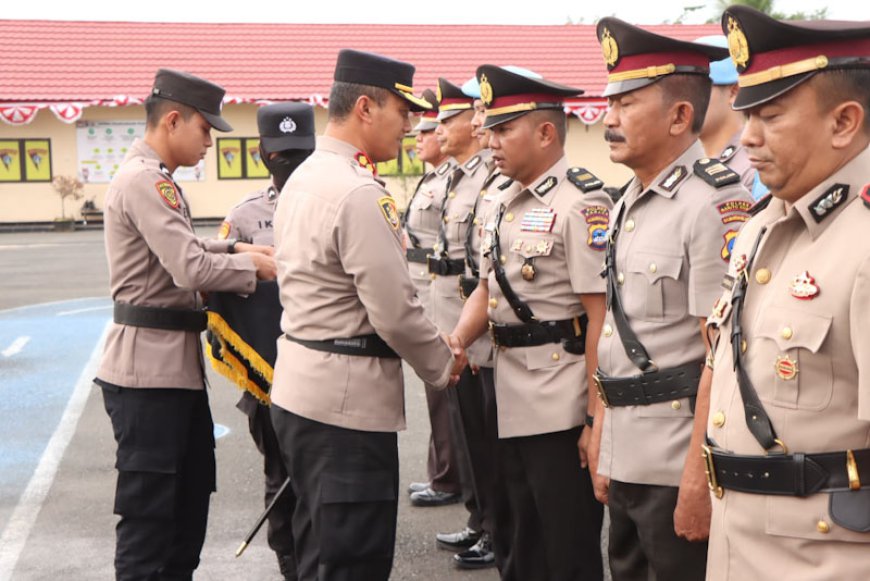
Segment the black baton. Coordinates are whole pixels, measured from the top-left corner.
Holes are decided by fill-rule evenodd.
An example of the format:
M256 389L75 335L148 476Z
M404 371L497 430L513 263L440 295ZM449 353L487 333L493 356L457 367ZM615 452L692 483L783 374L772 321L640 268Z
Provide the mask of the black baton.
M260 516L235 553L236 558L240 557L250 543L256 535L279 499L283 494L290 483L290 478L287 477L269 504Z

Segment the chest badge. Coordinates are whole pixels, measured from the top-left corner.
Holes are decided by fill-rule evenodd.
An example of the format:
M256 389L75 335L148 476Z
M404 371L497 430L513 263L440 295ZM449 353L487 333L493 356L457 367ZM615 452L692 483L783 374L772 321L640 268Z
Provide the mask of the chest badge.
M738 278L745 275L746 270L748 262L747 256L745 254L741 254L741 255L734 257L733 264Z
M524 263L521 268L521 274L523 279L530 282L534 280L536 275L536 270L533 263L531 259L527 259Z
M788 355L787 355L777 357L775 365L775 368L777 376L782 379L788 381L795 379L799 372L797 361L791 359Z
M802 300L811 300L820 294L820 289L815 280L807 271L804 271L793 278L790 288L790 292L793 297Z
M552 208L536 208L529 211L525 212L521 222L521 226L520 230L523 232L535 232L548 233L552 231L555 221L557 215Z

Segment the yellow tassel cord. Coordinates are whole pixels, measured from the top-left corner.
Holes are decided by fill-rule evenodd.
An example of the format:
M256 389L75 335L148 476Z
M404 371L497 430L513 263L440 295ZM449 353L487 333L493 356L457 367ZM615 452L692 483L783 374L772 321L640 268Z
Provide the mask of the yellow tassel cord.
M227 343L241 355L257 373L271 385L273 380L273 368L231 328L221 316L214 312L208 311L208 327L218 338L221 344L220 355L221 359L214 357L211 349L207 348L206 352L213 367L216 371L234 383L241 389L248 391L264 404L271 405L270 396L262 390L258 385L249 378L247 367L227 349Z

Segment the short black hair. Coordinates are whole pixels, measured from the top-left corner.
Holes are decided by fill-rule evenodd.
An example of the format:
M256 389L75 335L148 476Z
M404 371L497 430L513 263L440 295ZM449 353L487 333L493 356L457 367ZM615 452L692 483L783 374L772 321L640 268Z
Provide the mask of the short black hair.
M564 146L566 142L568 124L566 115L562 109L540 109L530 113L539 119L538 123L548 122L552 123L555 127L560 145Z
M359 98L364 95L372 99L378 106L382 106L387 102L388 96L388 91L383 88L347 82L336 81L331 88L328 105L328 119L333 120L340 121L344 119L350 114Z
M870 69L835 69L819 72L816 76L821 86L815 87L819 105L824 111L829 111L845 101L857 101L864 109L864 121L863 130L866 135L870 135Z
M691 129L692 134L700 134L709 104L711 93L712 82L707 75L691 74L672 74L661 79L658 83L662 90L665 101L669 106L678 101L688 101L692 106L694 111Z
M188 121L193 114L197 112L194 108L179 102L152 95L145 100L146 124L148 128L153 128L157 126L161 118L169 111L174 110L179 112L183 120Z

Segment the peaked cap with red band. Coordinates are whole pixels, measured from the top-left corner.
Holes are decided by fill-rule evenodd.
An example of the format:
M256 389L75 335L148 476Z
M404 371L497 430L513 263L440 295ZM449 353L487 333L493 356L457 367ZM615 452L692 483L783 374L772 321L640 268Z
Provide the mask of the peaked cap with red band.
M432 105L431 109L423 111L416 126L414 128L412 132L416 133L432 131L437 128L439 123L438 118L439 111L438 107L436 94L430 89L426 89L421 93L421 98Z
M464 93L461 88L451 83L443 78L439 78L436 95L439 109L438 120L441 121L459 114L464 111L473 109L473 104L474 98Z
M596 32L608 70L608 83L603 93L605 97L632 91L654 83L671 74L690 74L709 75L710 62L720 60L729 56L726 49L705 44L681 41L653 33L613 17L606 17L599 21Z
M477 77L479 82L481 98L486 109L486 117L483 127L488 129L505 122L510 121L535 110L563 110L564 98L581 95L583 90L556 83L538 76L529 76L493 65L482 65L477 70Z
M756 106L780 96L819 72L839 69L870 68L870 22L835 21L783 22L746 6L732 6L725 11L722 18L722 28L728 39L729 51L739 73L738 82L739 90L733 108L739 110Z

